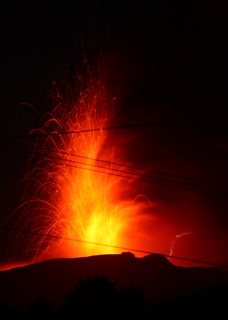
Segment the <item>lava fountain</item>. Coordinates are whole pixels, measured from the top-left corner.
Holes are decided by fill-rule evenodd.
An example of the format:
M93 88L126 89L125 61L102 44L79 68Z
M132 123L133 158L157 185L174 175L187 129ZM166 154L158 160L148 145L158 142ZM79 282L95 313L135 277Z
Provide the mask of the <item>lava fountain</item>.
M44 116L42 129L33 130L25 144L27 153L31 155L30 164L37 162L29 171L24 180L26 186L21 207L20 221L18 223L23 230L30 230L23 237L26 248L24 252L37 261L44 259L56 257L73 257L107 253L119 253L118 247L135 247L140 232L140 224L145 218L144 212L149 203L134 191L134 179L138 176L133 172L126 174L127 163L118 164L119 159L123 159L124 147L124 139L117 130L106 130L114 125L116 114L115 98L111 97L107 85L108 81L107 66L100 63L95 71L91 71L88 63L86 63L86 72L77 74L74 87L64 80L58 85L54 82L54 92L47 99L48 104L52 106L52 110Z

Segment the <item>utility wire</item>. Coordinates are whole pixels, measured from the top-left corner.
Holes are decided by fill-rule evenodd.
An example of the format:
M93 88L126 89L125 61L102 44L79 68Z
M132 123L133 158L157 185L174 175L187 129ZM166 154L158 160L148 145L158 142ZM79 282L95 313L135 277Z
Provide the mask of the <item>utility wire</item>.
M153 170L134 166L101 159L88 157L77 154L71 153L64 151L60 151L56 149L51 149L35 145L30 147L32 148L50 153L55 153L63 155L69 157L74 157L100 163L111 166L109 168L98 165L102 168L117 171L121 170L113 167L119 167L126 168L145 173L163 176L168 176L172 178L183 180L188 180L197 183L212 185L220 187L228 188L228 185L220 183L213 182L205 180L202 180L185 176L173 174L168 172ZM164 180L168 181L168 179L161 178L154 176L152 178L160 180ZM6 149L15 151L9 147L4 146L0 146L0 148ZM177 180L169 180L180 184L187 184ZM21 151L26 153L38 155L39 154L29 151L25 151ZM76 161L74 160L61 158L64 160L72 162ZM138 175L138 172L133 172L129 173L134 175L134 174ZM193 185L200 188L205 186ZM9 142L15 145L14 140ZM91 166L92 164L82 163ZM38 157L41 159L43 155ZM47 158L54 158L53 156ZM206 185L205 188L209 188Z
M12 228L1 226L0 229L9 231L13 231L18 233L22 233L41 236L44 237L48 237L54 239L64 240L71 241L99 246L108 247L115 249L126 250L132 252L130 251L146 254L157 254L159 253L149 251L131 248L121 247L123 246L117 246L88 241L83 240L64 237L37 232ZM194 259L183 257L164 254L161 254L164 256L170 259L174 259L186 261L197 263L214 266L222 268L227 268L228 270L228 265L220 264L206 261L202 260Z
M56 160L55 164L56 163L62 165L62 164L66 166L84 170L115 176L122 178L135 180L148 183L169 187L178 189L188 191L206 194L219 196L224 197L228 197L228 190L224 190L216 189L208 187L196 185L191 184L163 178L149 176L144 174L126 171L121 170L113 168L109 168L93 164L86 164L86 163L58 157L51 157L46 157L44 161L51 161ZM39 154L28 152L26 152L20 156L28 158L32 157L39 160L45 156ZM5 151L5 153L14 154L15 156L15 153ZM4 148L9 149L8 146ZM106 171L102 171L102 169Z
M174 188L187 191L195 192L224 197L227 197L228 195L226 190L221 190L200 186L193 185L199 189L196 189L191 188L192 185L166 179L153 177L137 173L124 171L116 169L112 169L113 170L121 173L114 173L106 170L112 170L108 168L92 164L88 164L67 159L60 158L56 157L47 157L44 161L50 161L57 160L56 164L58 164L66 166L93 172L115 176L122 178L136 180L153 184ZM40 160L44 157L39 155L41 154L30 153L25 153L20 155L29 159L32 154L33 158ZM210 191L204 190L200 190L200 188L208 189ZM159 180L159 179L164 181L154 181L154 179ZM4 152L10 154L16 154L14 153L8 152ZM183 186L177 185L179 184L183 184ZM93 167L88 169L88 166ZM214 190L216 192L210 192ZM175 184L170 184L170 182L173 183ZM106 171L99 170L101 169Z
M43 151L52 152L66 156L70 157L69 156L87 160L91 161L98 162L111 166L109 169L112 170L116 170L114 171L118 170L113 168L116 166L130 169L138 171L150 173L160 175L164 175L172 177L183 180L187 180L200 183L213 185L228 188L228 185L223 184L204 180L197 179L179 175L169 173L155 170L147 169L140 167L138 167L121 163L94 158L83 156L78 154L70 153L64 151L60 151L56 149L50 149L43 147L36 146L32 146L32 148L37 149ZM154 177L152 178L159 179L164 179L162 178ZM135 173L132 172L132 174L138 174L137 172ZM102 167L106 169L108 168L106 167ZM73 161L75 160L71 160L69 161ZM120 170L119 168L118 171Z
M219 119L223 120L228 117L226 116L219 116L215 117L206 117L192 118L182 119L168 120L145 123L132 124L115 126L106 127L102 127L90 129L77 130L73 131L65 131L59 132L45 133L33 134L17 136L8 136L2 137L1 136L0 141L4 141L18 139L29 139L45 137L64 135L70 135L75 134L92 132L101 131L107 131L125 129L130 129L134 128L147 127L165 125L170 125L180 123L195 122L209 120L219 120Z

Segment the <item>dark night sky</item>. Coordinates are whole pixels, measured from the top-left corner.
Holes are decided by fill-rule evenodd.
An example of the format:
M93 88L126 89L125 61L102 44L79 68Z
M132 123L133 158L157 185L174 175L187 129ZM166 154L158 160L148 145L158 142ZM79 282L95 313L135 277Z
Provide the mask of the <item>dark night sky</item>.
M34 105L41 113L45 112L43 104L37 102L44 98L54 79L62 76L63 70L68 67L73 73L77 60L77 45L78 30L84 37L84 43L92 43L94 58L107 42L109 49L116 57L116 66L113 67L112 86L120 108L117 124L125 124L172 120L208 118L204 120L134 129L132 141L127 156L134 165L160 171L225 185L225 197L184 191L173 188L142 183L138 183L138 190L150 199L154 204L155 223L151 231L158 242L165 243L157 247L166 254L170 244L176 235L185 232L192 232L176 244L176 255L228 264L227 244L228 240L228 204L227 200L228 156L227 97L228 7L223 0L197 1L150 1L150 6L144 1L74 1L20 1L15 4L9 1L1 11L1 57L0 61L1 97L0 120L2 136L22 134L27 134L35 124L34 111L23 103ZM0 223L4 222L6 218L17 206L20 192L10 188L24 175L25 169L24 160L16 156L11 156L1 153L1 203L2 211ZM1 238L2 243L7 234L3 230ZM222 194L220 190L211 192ZM216 189L222 187L212 185Z

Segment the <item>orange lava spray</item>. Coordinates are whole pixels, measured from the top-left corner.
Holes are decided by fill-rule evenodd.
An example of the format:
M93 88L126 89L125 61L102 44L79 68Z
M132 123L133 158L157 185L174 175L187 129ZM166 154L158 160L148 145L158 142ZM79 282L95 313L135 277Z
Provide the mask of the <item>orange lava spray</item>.
M119 253L118 247L135 247L141 222L145 217L143 211L149 203L141 200L132 190L132 182L136 176L132 173L128 180L122 178L125 168L116 164L123 155L124 150L123 141L110 131L101 129L112 125L116 115L115 98L111 97L107 87L108 79L106 66L99 64L95 72L92 72L87 64L85 75L77 74L75 86L73 90L68 81L62 81L60 85L54 83L55 95L51 94L51 102L47 99L48 103L54 106L50 113L45 115L43 129L31 131L31 135L37 135L35 143L31 138L29 144L33 141L31 161L39 159L34 167L27 175L25 181L27 185L22 205L23 213L20 220L23 224L23 229L32 231L33 235L28 235L26 240L28 253L32 252L32 256L39 260L61 256L68 257L86 256L95 254L114 253ZM119 170L117 175L115 169Z

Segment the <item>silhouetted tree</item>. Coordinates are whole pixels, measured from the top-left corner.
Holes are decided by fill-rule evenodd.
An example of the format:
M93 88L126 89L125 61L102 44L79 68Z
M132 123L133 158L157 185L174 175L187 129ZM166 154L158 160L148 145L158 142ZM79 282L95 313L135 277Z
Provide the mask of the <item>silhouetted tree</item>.
M30 307L30 308L26 317L26 319L43 320L49 319L49 320L53 317L51 309L51 303L48 301L46 299L42 293L38 300L33 303Z
M143 293L141 289L142 288L135 287L137 286L133 283L131 283L129 287L130 288L123 288L118 291L119 303L119 307L121 311L129 312L129 311L143 308L144 306L145 308L145 302Z
M3 301L0 301L0 319L3 320L14 320L19 319L19 316L13 308L7 303Z
M70 294L66 296L62 304L58 309L56 314L57 318L62 319L112 319L123 313L141 308L145 305L143 297L142 291L134 285L132 283L129 288L117 290L115 287L115 283L110 281L105 276L94 276L93 278L89 277L84 280L79 280L74 289Z

